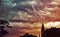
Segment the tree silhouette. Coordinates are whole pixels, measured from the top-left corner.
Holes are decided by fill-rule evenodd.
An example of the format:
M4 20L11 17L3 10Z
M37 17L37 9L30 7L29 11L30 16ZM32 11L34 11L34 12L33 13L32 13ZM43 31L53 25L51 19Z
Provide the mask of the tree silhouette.
M53 28L53 27L49 29L46 29L44 33L44 37L60 37L60 30L57 28Z
M13 28L10 26L9 25L8 21L2 20L0 20L0 37L4 37L2 36L7 34L9 33L5 30L3 29L6 27L8 27Z
M38 37L36 35L28 34L30 33L25 33L25 35L19 37Z

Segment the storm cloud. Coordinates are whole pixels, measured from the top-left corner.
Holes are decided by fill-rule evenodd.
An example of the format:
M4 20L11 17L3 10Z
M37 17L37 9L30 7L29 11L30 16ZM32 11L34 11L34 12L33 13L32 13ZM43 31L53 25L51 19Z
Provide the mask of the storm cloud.
M35 21L33 20L37 21L41 21L42 19L46 20L49 19L51 20L54 19L55 18L56 21L57 17L54 17L55 13L54 10L55 8L56 10L56 6L57 8L59 4L60 3L55 0L42 0L44 1L40 0L2 0L2 3L0 13L0 18L2 18L8 20L14 19L17 20L17 19L20 20L24 20L27 21L25 20L29 21L30 20ZM58 14L59 12L55 12ZM58 3L58 4L57 5L57 3ZM50 10L49 11L49 9L50 9ZM57 11L58 11L58 10L57 9ZM52 16L51 17L51 15L52 15ZM56 14L56 16L57 16L57 15ZM59 16L60 15L58 15L58 16ZM50 19L50 18L51 18L52 19ZM46 18L47 18L47 19L46 19ZM53 20L53 21L54 21L54 20Z

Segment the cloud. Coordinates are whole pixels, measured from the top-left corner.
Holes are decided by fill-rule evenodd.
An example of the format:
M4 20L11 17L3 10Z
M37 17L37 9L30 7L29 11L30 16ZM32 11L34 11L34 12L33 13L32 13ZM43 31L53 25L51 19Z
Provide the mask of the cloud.
M49 22L45 24L46 29L47 28L56 27L58 28L60 24L60 22Z
M59 6L59 3L54 0L43 0L43 1L40 1L38 0L38 1L33 1L36 2L36 4L33 4L33 6L30 3L27 2L32 2L33 0L30 1L30 0L5 0L3 1L4 2L3 5L4 5L4 12L3 12L4 14L2 14L2 11L0 15L3 16L3 18L9 19L10 20L10 19L28 20L28 21L31 20L31 21L41 21L42 18L45 21L46 20L46 21L51 21L51 20L54 21L54 20L59 20L60 17L59 17L59 7L58 6ZM50 20L48 20L49 18ZM47 1L45 2L45 1ZM48 2L46 3L46 2ZM38 1L39 1L39 2ZM40 2L40 3L39 3ZM35 10L35 11L34 10ZM58 17L57 16L58 16ZM54 20L53 19L54 19Z

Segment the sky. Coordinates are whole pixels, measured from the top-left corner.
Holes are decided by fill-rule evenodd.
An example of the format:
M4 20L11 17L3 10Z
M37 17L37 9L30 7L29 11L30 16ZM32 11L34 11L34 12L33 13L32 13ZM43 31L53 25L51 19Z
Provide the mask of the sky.
M1 4L2 3L0 6L0 19L5 19L3 20L11 21L10 24L11 26L15 27L19 27L18 30L19 32L19 28L23 30L20 34L22 34L26 32L35 34L39 34L41 26L41 22L44 22L46 28L49 28L53 26L55 27L59 27L60 23L60 0L2 0ZM28 28L28 29L27 30L27 28ZM37 33L34 33L35 32Z
M2 6L1 6L1 10L2 12L0 12L0 14L1 16L0 16L1 19L3 18L3 19L6 19L7 20L7 19L10 20L10 19L14 19L17 20L18 19L18 20L25 20L25 21L30 21L31 20L31 21L42 21L43 18L43 21L60 21L60 16L59 15L60 14L60 10L59 9L60 9L60 5L59 5L60 3L59 0L44 0L44 1L38 0L36 1L36 0L2 0ZM46 1L46 2L45 1ZM32 2L32 3L31 3Z

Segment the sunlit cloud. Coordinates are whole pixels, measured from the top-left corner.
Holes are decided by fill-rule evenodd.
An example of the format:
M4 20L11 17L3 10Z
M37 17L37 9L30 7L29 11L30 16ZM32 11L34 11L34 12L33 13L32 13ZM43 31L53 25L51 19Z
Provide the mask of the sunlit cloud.
M46 28L57 27L60 25L60 22L49 22L45 24L45 26Z
M15 3L11 6L15 7L16 5L16 3Z
M58 5L60 3L56 2L52 1L54 2L49 3L53 5Z
M35 1L29 1L28 3L32 5L37 4L37 2Z

